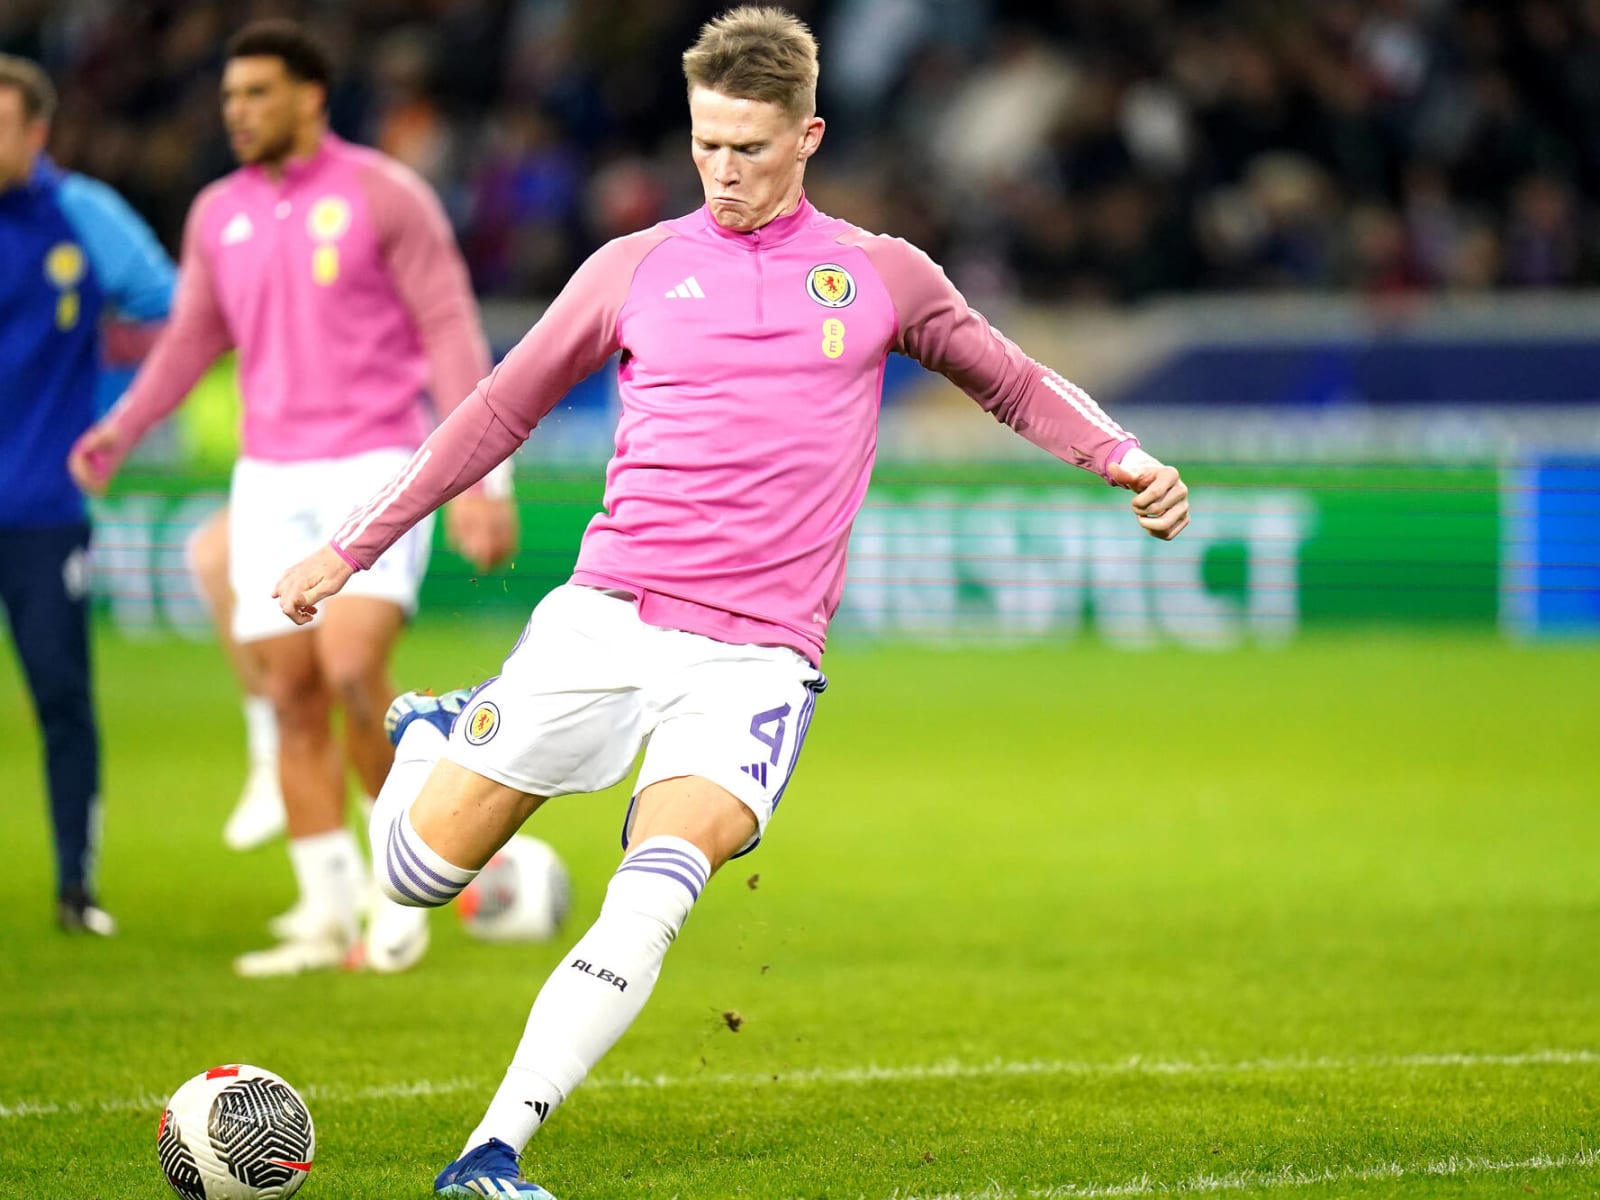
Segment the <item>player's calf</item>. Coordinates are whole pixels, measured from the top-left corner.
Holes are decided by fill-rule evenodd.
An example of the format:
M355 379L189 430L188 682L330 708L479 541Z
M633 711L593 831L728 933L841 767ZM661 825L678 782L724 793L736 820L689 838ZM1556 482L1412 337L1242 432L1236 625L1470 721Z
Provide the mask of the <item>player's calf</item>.
M713 872L705 855L692 843L671 835L646 838L626 856L610 883L597 920L549 977L532 1007L525 1031L511 1064L484 1117L465 1143L463 1156L496 1140L518 1153L639 1015L652 991L668 951Z

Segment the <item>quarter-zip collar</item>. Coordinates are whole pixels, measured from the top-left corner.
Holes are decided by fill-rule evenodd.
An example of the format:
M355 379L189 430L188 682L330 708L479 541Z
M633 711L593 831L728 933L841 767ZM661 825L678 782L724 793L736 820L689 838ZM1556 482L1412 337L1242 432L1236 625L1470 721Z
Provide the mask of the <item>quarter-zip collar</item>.
M816 213L802 191L799 203L792 212L775 218L763 226L748 232L727 229L716 222L707 204L701 208L702 221L706 228L717 236L753 252L786 243L800 234Z
M277 191L288 191L314 175L324 166L343 143L330 129L323 133L314 151L310 155L285 160L279 179L274 180L261 164L253 164L247 168L259 182Z

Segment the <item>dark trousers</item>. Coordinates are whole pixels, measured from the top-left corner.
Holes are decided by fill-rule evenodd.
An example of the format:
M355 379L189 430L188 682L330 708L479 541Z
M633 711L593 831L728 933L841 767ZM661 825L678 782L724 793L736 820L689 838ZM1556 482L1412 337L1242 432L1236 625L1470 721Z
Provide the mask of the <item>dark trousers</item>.
M99 743L92 697L88 622L90 574L87 557L90 527L81 524L33 529L0 528L0 595L43 733L45 763L55 840L58 889L91 887L99 792Z

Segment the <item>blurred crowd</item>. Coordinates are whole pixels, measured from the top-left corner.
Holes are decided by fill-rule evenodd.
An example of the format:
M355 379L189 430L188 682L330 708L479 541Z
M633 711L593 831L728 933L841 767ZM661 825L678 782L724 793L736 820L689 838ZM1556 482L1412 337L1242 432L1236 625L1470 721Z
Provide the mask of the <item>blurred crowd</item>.
M822 41L820 112L830 123L823 151L807 171L810 197L827 212L918 242L974 297L1130 302L1158 294L1214 289L1464 290L1559 287L1600 283L1600 0L792 0ZM679 59L701 22L730 4L669 0L3 0L0 48L44 62L64 94L52 146L58 160L115 184L175 246L186 206L201 185L231 168L217 110L220 44L247 17L284 14L307 20L332 50L341 76L330 103L335 129L406 160L441 191L483 294L548 296L599 242L698 205Z

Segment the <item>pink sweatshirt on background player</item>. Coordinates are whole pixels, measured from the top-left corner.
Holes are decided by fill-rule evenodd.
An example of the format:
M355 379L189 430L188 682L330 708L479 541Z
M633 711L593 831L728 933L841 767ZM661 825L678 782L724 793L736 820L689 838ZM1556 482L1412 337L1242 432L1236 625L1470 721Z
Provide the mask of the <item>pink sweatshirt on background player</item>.
M603 506L584 534L573 582L633 592L643 621L737 644L786 644L817 663L843 588L849 530L864 497L873 463L885 360L896 350L949 377L996 418L1059 458L1102 475L1137 442L1079 389L1026 355L973 311L939 268L918 248L820 214L803 199L797 210L749 234L724 230L705 210L614 241L596 251L505 360L434 433L395 480L338 531L332 546L355 567L369 567L405 530L510 454L571 387L620 350L621 413Z
M246 457L284 462L341 457L381 448L416 448L431 425L418 400L429 391L441 416L455 407L488 372L490 361L464 264L438 199L421 179L391 158L328 133L310 158L289 161L276 182L259 166L244 166L203 190L188 212L173 314L149 359L109 418L132 445L181 402L207 368L225 351L237 346L243 400L242 451Z

